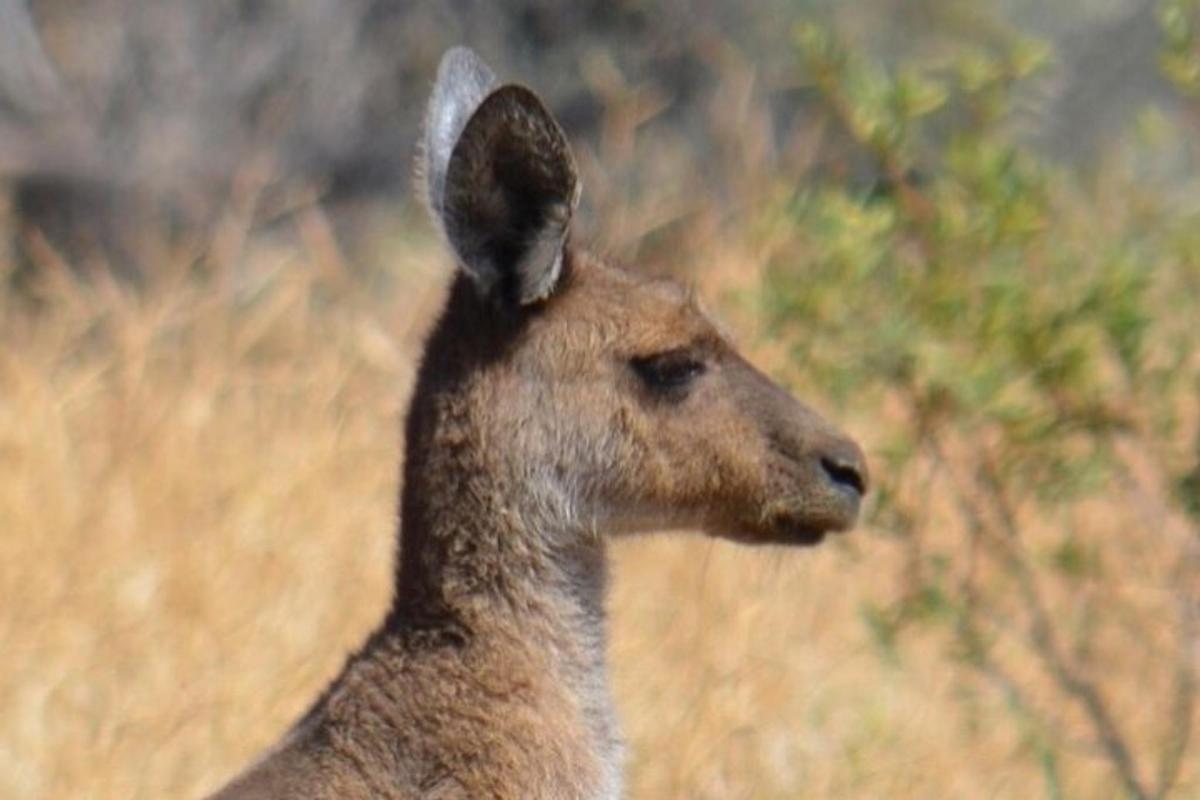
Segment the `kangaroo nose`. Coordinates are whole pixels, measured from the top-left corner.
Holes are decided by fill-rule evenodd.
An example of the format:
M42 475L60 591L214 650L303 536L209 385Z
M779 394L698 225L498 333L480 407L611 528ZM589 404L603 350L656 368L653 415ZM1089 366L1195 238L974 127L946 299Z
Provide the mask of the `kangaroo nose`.
M847 441L830 448L820 456L820 464L829 480L840 489L851 492L859 499L866 493L869 479L864 455L858 445Z

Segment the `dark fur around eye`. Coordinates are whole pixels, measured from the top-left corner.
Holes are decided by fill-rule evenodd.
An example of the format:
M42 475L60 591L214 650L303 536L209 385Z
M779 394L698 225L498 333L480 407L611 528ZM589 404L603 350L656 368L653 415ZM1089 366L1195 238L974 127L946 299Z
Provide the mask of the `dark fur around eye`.
M631 366L640 379L651 389L660 392L673 394L685 391L692 382L706 371L705 363L690 352L683 350L675 350L631 359Z

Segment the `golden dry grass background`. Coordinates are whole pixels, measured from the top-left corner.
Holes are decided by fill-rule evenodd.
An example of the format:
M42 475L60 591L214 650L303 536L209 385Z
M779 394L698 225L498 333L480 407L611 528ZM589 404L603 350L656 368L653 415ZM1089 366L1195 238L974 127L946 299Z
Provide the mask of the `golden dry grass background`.
M0 798L188 798L214 789L278 736L312 699L379 619L388 601L400 448L399 419L423 333L440 300L448 264L428 235L396 236L378 258L388 266L372 283L349 278L319 248L255 246L237 280L194 280L181 271L141 293L47 268L33 291L36 302L0 297ZM629 751L628 794L635 798L967 798L1039 796L1042 781L999 697L964 686L934 637L909 639L900 665L880 655L859 615L864 603L889 598L900 553L886 538L860 531L814 550L747 550L682 533L614 544L611 663ZM1072 762L1065 786L1081 797L1118 796L1102 764L1084 754ZM722 253L729 274L752 275L753 253ZM841 420L871 448L876 434L866 420ZM1129 681L1118 705L1137 715L1137 682ZM734 316L735 327L752 343L754 323ZM720 296L719 275L704 294ZM1197 786L1193 766L1182 786Z

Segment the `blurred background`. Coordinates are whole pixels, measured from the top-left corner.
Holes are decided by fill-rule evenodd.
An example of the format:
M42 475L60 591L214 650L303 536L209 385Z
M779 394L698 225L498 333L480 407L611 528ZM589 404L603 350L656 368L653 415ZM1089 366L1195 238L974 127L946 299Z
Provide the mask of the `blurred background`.
M629 749L628 794L636 798L1200 798L1200 5L1194 0L873 0L400 2L392 1L0 0L0 710L0 797L191 798L217 787L295 719L378 621L388 603L401 414L424 332L438 308L451 266L410 187L414 148L439 55L451 44L469 43L503 76L537 88L573 141L585 188L577 238L614 259L694 283L760 364L865 443L876 485L862 529L812 551L749 551L684 533L615 543L611 660Z

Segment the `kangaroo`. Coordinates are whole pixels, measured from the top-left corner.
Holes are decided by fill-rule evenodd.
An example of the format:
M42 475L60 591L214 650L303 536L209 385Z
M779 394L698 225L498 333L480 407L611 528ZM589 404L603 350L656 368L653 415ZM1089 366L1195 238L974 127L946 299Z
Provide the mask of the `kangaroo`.
M686 526L746 543L810 545L853 525L868 480L861 448L746 362L690 294L671 282L640 277L573 246L569 228L581 187L565 135L535 93L519 84L499 85L489 68L467 49L455 47L442 58L429 107L418 173L432 218L444 233L458 266L444 309L427 342L407 417L394 601L385 621L277 747L213 797L225 800L256 798L619 798L622 748L605 668L606 536Z

